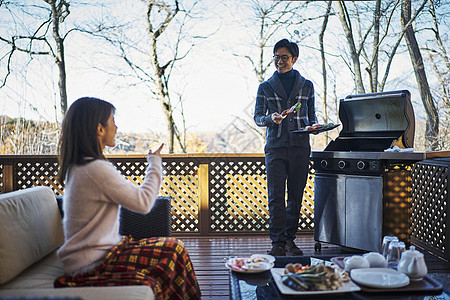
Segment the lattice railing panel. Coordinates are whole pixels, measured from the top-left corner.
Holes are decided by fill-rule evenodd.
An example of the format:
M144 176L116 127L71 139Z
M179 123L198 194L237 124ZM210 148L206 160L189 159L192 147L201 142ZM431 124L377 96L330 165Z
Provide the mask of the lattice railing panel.
M313 230L314 226L314 170L312 161L309 166L309 172L303 196L300 216L299 221L299 229Z
M396 235L401 241L409 242L411 230L410 232L411 194L411 165L401 164L399 165L390 165L388 171L384 173L383 187L384 199L384 207L383 211L384 217L383 231L385 235Z
M198 232L198 213L199 209L198 188L198 180L197 176L189 175L186 176L178 175L179 176L172 175L168 176L165 176L162 184L161 193L164 196L170 196L172 200L173 231L187 232Z
M63 187L59 184L57 180L58 168L58 162L42 162L30 161L28 162L20 162L15 165L15 175L16 189L21 189L28 188L34 186L48 186L52 188L56 195L63 195Z
M219 160L210 163L209 178L210 209L211 219L211 231L215 232L228 231L267 230L268 226L267 197L265 193L266 186L264 161L262 160ZM251 198L251 190L253 190L257 193Z
M3 169L4 171L4 164L0 163L0 190L3 190L4 174L2 173L4 173Z
M210 183L209 185L210 193L211 231L215 232L226 231L268 231L269 217L267 198L265 166L263 157L259 160L249 160L245 161L231 160L215 161L210 164ZM310 164L310 173L304 193L301 210L299 229L313 229L314 207L314 178L312 166Z
M198 192L199 188L198 177L198 162L184 158L183 160L164 160L163 164L164 170L164 178L161 190L161 195L170 196L172 200L172 232L198 232L199 230L198 226L199 222L198 213L199 215L199 203Z
M143 161L121 162L116 162L115 160L114 164L119 171L130 180L132 181L136 181L136 183L140 183L142 178L145 176L145 172L147 167L147 162Z
M425 161L421 163L414 164L412 171L412 223L411 225L412 235L421 246L449 260L450 256L450 241L449 214L450 210L449 195L450 188L449 183L450 176L449 171L450 162L430 161Z
M227 199L227 211L229 215L229 221L239 228L241 230L252 230L256 228L259 230L263 228L268 229L267 219L269 218L266 187L266 176L256 175L243 174L245 175L236 174L238 175L226 174L227 183L226 185L227 189L226 193ZM237 221L241 219L241 223Z
M198 189L198 175L197 177L198 164L191 161L169 160L163 162L163 172L164 174L160 194L163 196L170 196L172 205L172 232L198 232L198 212L199 208ZM127 177L127 179L137 184L141 184L144 177L147 166L147 162L143 159L130 162L117 161L113 161L119 171Z

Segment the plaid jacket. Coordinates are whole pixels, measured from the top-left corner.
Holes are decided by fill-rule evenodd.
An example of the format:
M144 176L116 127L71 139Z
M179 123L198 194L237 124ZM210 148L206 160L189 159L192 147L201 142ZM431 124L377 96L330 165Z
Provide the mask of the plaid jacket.
M298 71L294 70L295 77L295 82L291 94L287 95L282 85L277 71L266 81L260 84L257 94L255 107L254 118L257 125L261 127L266 127L266 149L270 148L291 147L299 147L310 148L309 135L303 134L296 134L291 132L308 125L311 125L317 122L315 111L315 107L314 88L312 82L302 77ZM301 102L301 108L294 114L289 115L278 125L271 120L271 114L275 112L281 113L282 111L291 107L297 102Z

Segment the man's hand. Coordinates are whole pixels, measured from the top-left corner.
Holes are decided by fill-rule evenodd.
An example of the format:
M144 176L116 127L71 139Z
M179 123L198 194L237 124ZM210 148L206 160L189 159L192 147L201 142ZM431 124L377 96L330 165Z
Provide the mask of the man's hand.
M284 120L283 116L276 112L274 112L273 114L272 112L271 118L274 123L279 124Z

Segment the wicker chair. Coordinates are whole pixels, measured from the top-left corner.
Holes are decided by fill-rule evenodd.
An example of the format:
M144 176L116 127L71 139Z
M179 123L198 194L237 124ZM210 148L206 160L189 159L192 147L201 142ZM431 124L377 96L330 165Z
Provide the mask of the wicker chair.
M167 237L171 236L172 221L171 208L171 197L165 197L159 196L150 212L146 214L136 213L122 207L120 213L120 224L119 233L126 236L130 235L136 239L140 239L152 237ZM61 215L63 216L62 202L64 197L60 196L56 196Z
M130 235L136 239L140 239L152 237L167 237L171 236L172 217L171 212L171 197L158 197L153 207L150 212L146 214L137 213L121 207L120 218L121 218L119 231L121 235Z

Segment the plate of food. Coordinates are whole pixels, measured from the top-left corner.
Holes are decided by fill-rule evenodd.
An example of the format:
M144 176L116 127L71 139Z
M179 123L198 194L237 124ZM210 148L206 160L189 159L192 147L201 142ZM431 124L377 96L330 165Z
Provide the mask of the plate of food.
M250 259L254 262L266 262L272 264L275 262L275 257L270 255L262 254L254 254L250 256Z
M314 295L338 293L346 293L360 291L360 287L351 281L347 272L333 265L329 266L322 264L311 266L298 266L289 264L284 268L272 268L271 270L272 276L278 288L282 294L289 295Z
M273 268L275 259L273 256L260 254L255 254L249 257L235 257L228 259L225 265L228 269L241 273L258 273L262 272L267 271Z
M294 133L311 134L318 133L331 130L339 126L340 126L340 124L328 123L324 124L316 124L299 129L300 130L293 131Z

